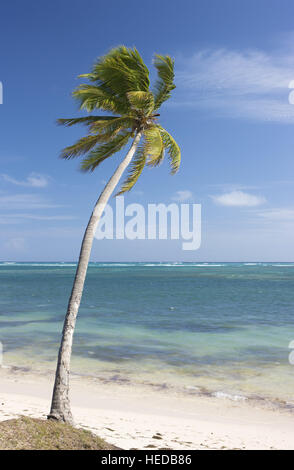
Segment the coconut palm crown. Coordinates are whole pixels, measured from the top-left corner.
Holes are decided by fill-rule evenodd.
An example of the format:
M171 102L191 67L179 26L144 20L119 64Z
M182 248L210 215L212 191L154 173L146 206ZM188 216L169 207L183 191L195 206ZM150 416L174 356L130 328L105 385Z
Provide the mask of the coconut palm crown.
M93 171L105 160L119 151L128 143L129 139L140 133L142 137L131 164L129 173L118 194L128 191L134 186L146 164L152 167L159 165L164 157L165 149L168 153L172 173L176 172L179 168L181 156L180 148L170 134L158 124L158 108L170 97L171 91L175 88L174 81L174 60L167 55L155 55L154 64L157 70L158 77L153 89L150 89L149 71L136 48L128 48L123 45L115 48L95 62L91 72L79 76L89 80L90 84L80 84L73 93L74 98L78 100L80 108L92 112L98 109L115 114L111 116L107 115L100 116L92 115L85 117L69 119L59 119L58 123L63 125L70 126L77 124L85 124L89 129L88 135L80 139L73 145L66 147L62 152L61 157L67 159L78 157L84 155L81 164L81 169L85 171Z

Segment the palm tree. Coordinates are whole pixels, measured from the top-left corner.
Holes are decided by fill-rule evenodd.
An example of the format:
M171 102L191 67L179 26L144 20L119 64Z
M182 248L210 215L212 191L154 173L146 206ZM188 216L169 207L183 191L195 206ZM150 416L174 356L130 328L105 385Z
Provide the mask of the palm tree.
M76 273L64 323L58 358L51 408L48 418L71 423L73 422L69 399L69 380L70 362L74 329L83 291L93 240L100 218L109 199L117 186L124 171L132 161L129 173L118 194L130 191L138 179L145 165L156 166L162 162L165 150L168 151L172 174L178 170L181 156L179 147L170 134L159 125L157 109L169 98L174 87L174 61L169 56L155 55L154 62L158 75L153 91L150 90L149 71L137 50L120 45L94 63L91 73L80 75L91 83L80 85L72 94L78 100L80 108L91 112L97 109L112 113L116 115L91 116L58 120L59 124L70 126L81 123L88 127L88 134L62 151L61 158L69 159L85 155L81 163L81 169L85 171L94 171L105 160L119 151L132 139L131 147L105 186L96 203L88 223L82 242Z

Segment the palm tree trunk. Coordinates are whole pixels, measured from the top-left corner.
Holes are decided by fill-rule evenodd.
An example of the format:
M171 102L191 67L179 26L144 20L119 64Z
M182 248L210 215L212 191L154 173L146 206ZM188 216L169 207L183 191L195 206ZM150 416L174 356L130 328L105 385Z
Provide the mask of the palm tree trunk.
M90 256L94 237L99 221L106 205L110 197L114 191L124 171L131 161L137 148L142 134L138 133L135 137L131 147L125 158L120 164L100 195L92 213L85 232L81 247L78 265L64 323L60 348L59 350L57 366L50 413L47 419L53 419L73 424L73 419L70 406L69 395L69 385L70 363L74 330L77 316L81 300Z

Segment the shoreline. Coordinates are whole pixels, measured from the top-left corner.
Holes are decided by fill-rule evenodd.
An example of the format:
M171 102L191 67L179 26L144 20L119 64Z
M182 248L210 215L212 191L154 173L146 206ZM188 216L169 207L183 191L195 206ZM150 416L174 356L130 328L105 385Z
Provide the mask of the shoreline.
M235 402L245 402L248 406L274 410L276 409L294 414L294 400L289 399L289 397L277 396L270 394L261 393L255 389L250 392L241 389L237 387L229 388L229 385L224 379L223 386L213 387L209 387L210 384L203 385L200 380L195 381L192 385L190 380L185 380L179 381L179 376L161 375L161 381L158 381L158 376L153 376L149 370L147 374L144 370L138 375L129 374L127 369L118 370L117 365L115 368L106 370L104 368L93 373L88 370L83 372L74 367L75 357L72 360L71 381L81 381L81 383L87 383L90 388L94 384L103 386L108 385L128 387L131 389L137 388L148 394L151 392L157 393L162 391L167 394L171 394L185 398L202 398L224 400ZM52 384L55 371L55 363L37 363L23 364L16 366L14 362L9 362L4 365L0 366L0 378L2 373L21 375L28 377L32 376L37 380L43 377L52 376Z
M76 425L90 430L112 444L125 449L180 449L294 449L294 415L288 410L269 408L250 403L246 400L234 401L226 398L192 394L183 394L176 390L154 388L126 383L103 382L94 378L71 375L71 402ZM20 370L16 368L2 367L0 371L0 421L17 417L21 415L43 418L45 419L49 409L54 377L52 373L45 375Z

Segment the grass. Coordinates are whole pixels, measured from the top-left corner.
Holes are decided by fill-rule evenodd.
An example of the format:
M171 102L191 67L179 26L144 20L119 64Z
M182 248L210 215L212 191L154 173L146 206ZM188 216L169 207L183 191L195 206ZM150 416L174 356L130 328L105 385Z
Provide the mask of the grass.
M66 424L51 420L46 420L24 417L19 417L21 418L8 420L0 422L0 450L110 450L118 448L107 443L87 430L82 429L78 429Z

